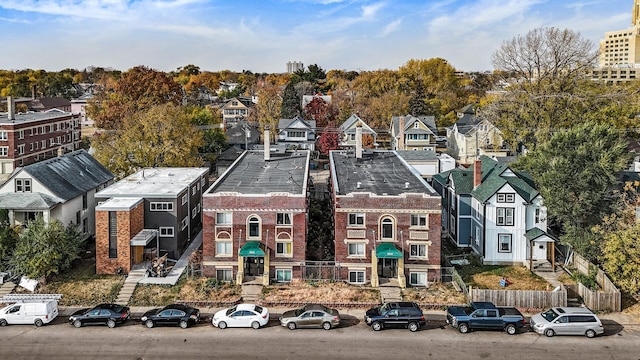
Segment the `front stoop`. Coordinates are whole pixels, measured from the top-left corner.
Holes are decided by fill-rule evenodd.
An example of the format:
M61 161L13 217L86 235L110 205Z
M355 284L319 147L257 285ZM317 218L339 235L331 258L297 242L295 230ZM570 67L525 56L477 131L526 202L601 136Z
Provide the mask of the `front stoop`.
M399 287L387 286L380 286L379 289L382 303L402 301L402 293L400 288Z
M115 301L115 303L124 305L128 304L139 281L145 277L145 269L139 269L137 270L133 270L128 274L122 287Z
M256 284L246 283L241 285L241 295L243 302L248 303L255 303L260 299L262 291L263 286Z
M0 298L4 297L4 296L12 293L17 286L16 284L10 281L6 282L4 282L0 288Z

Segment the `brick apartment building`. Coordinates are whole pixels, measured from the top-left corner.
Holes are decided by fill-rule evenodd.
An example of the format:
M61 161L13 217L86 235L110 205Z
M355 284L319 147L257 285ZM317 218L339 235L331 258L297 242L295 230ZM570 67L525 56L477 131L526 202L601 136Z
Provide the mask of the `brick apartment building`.
M301 264L305 261L308 220L308 205L307 190L310 154L309 150L299 150L272 157L269 144L269 130L265 129L265 151L245 151L238 159L203 195L203 269L205 275L240 284L246 281L261 280L264 285L272 281L287 282L294 278L301 278Z
M0 177L7 178L15 168L31 164L38 161L58 156L60 154L80 149L81 144L80 127L80 114L72 113L54 109L43 112L16 113L14 101L11 97L7 97L7 113L0 114Z
M357 141L355 151L331 151L330 156L330 189L334 219L335 249L335 261L340 264L340 277L355 285L369 283L375 287L386 282L396 283L401 287L405 287L407 283L412 286L427 286L429 282L440 279L440 263L441 201L437 193L415 170L393 151L363 151L361 143ZM356 140L361 138L361 127L357 127Z

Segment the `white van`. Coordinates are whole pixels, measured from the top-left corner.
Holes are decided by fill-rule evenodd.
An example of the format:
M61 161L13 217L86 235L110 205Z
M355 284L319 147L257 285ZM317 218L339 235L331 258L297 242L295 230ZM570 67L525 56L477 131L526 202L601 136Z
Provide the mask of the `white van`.
M5 326L11 324L33 324L38 327L51 322L58 316L58 299L41 297L39 298L29 298L29 296L22 295L17 301L18 297L0 298L0 302L16 302L1 309L0 310L0 326Z

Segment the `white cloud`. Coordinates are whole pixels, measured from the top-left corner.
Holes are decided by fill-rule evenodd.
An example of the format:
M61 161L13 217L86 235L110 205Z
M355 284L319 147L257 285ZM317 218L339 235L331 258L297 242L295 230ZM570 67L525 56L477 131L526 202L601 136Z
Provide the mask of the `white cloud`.
M386 36L394 32L398 31L398 30L402 24L402 19L398 19L386 25L383 30L380 36Z

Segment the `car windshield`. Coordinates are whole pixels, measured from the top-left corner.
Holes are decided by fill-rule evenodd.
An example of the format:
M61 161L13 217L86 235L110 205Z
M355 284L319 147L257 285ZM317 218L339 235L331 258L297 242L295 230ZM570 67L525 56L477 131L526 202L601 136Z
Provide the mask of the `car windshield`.
M260 308L262 307L256 305L254 308L254 311L258 313L259 314L261 314L263 312L263 308Z
M234 307L227 309L226 314L228 316L234 312L236 311L236 307L234 305Z
M123 312L124 307L120 305L116 305L111 309L117 313L119 313Z
M550 309L546 311L542 313L541 312L541 316L550 322L552 321L559 316L553 309Z

